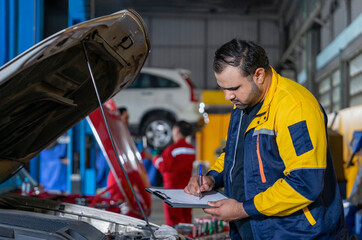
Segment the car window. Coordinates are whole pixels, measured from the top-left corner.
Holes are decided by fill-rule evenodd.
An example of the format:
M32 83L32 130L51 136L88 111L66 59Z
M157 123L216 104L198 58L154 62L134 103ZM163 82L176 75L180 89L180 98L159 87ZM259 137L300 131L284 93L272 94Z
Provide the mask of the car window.
M162 77L156 76L152 76L152 87L155 88L175 88L179 87L179 84L173 81Z
M138 78L134 81L135 82L128 87L129 88L178 88L180 85L177 83L171 80L158 76L147 74L141 73Z
M151 79L149 74L145 74L141 73L138 77L128 88L150 88L151 86Z

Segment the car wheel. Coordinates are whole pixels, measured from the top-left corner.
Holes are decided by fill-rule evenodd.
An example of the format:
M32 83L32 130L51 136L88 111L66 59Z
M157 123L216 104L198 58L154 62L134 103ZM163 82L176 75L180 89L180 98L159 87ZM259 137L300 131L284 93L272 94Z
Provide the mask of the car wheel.
M149 118L143 125L142 130L141 132L143 136L146 136L148 145L154 148L158 148L162 150L168 146L172 141L172 122L168 119L165 117L159 116L157 117L156 116Z

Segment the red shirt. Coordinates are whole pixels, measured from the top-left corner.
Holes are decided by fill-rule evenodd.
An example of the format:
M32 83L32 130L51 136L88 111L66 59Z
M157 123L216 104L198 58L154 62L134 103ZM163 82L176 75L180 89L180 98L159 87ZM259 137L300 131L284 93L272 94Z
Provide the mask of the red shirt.
M154 156L153 163L158 170L163 174L164 188L183 188L187 185L192 174L193 164L195 160L196 152L194 147L186 142L185 137L167 147L162 153L161 156Z

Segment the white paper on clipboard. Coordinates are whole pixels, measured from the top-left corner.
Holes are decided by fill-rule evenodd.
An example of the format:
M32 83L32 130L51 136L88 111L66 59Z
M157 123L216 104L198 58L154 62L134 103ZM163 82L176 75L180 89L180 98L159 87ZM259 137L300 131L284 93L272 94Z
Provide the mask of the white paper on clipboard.
M213 190L208 192L204 192L201 199L197 196L191 195L184 192L184 189L175 189L153 188L148 188L145 190L151 193L162 199L166 203L172 207L177 208L212 208L206 203L209 201L216 201L224 199L228 198L222 193L218 191Z

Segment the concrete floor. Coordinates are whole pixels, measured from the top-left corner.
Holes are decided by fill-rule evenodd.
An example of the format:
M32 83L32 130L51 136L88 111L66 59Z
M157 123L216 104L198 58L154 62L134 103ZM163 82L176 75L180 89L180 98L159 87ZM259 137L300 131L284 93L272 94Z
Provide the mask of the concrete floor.
M163 209L163 201L159 198L153 195L152 196L152 203L151 214L149 218L149 222L160 225L165 224L165 221ZM196 209L196 208L192 210L192 218L197 217L210 216L206 214L205 214L202 209Z

